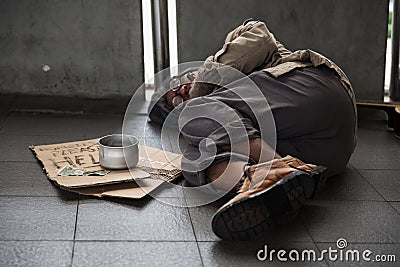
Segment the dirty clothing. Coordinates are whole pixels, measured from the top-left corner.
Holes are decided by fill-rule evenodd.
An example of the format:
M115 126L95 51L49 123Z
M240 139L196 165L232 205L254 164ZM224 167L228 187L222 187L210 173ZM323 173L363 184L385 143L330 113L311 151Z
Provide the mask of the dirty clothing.
M228 65L246 74L260 89L263 97L249 95L244 100L234 92L250 92L249 83L241 79L230 82L229 88L195 82L190 92L192 99L185 104L187 108L192 109L198 117L187 122L181 132L187 141L182 162L183 173L188 183L197 186L209 183L205 173L205 167L229 159L251 161L246 155L222 151L219 147L259 137L274 147L270 140L276 139L276 152L282 156L291 155L304 161L326 166L330 175L336 174L344 169L354 149L356 141L356 114L354 93L348 78L338 66L320 54L310 50L291 52L275 39L263 22L252 21L240 26L227 35L223 48L214 55L207 58L196 79L200 80L213 76L223 79L223 65ZM225 121L224 126L210 118L208 114L224 114ZM275 125L275 129L261 129L262 124ZM238 130L240 125L245 127L245 132ZM219 103L227 106L222 108ZM266 99L269 105L264 105ZM272 114L272 118L267 114Z

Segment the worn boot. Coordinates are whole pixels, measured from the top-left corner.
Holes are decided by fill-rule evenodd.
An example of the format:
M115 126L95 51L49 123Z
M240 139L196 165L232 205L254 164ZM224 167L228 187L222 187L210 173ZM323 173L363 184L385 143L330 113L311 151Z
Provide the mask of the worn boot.
M312 175L313 171L320 175L326 170L322 167L308 164L311 168L302 167L304 164L289 166L284 159L276 159L268 162L245 167L237 195L220 208L214 215L212 221L212 228L215 234L221 238L227 240L246 240L255 237L260 233L268 229L273 225L289 221L294 218L297 212L304 202L312 196L315 190L315 183Z
M308 196L308 198L314 198L321 189L325 184L327 178L325 174L326 172L326 168L322 166L317 166L313 164L307 164L297 158L296 158L289 155L282 158L282 160L291 167L300 170L307 172L311 176L312 176L314 184L315 184L315 188L313 192L307 192Z

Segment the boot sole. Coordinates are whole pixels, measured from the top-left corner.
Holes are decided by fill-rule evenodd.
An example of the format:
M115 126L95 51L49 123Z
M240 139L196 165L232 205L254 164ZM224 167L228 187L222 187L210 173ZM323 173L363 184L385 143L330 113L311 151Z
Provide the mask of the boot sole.
M315 195L316 191L315 181L320 180L326 170L323 166L318 166L311 175L301 171L294 172L287 175L273 185L266 189L232 203L216 213L213 217L212 222L212 229L217 236L225 240L247 240L255 237L267 230L274 225L289 222L297 215L299 209L305 202L308 199Z
M315 185L315 189L309 198L310 199L316 198L314 197L317 196L324 186L326 182L327 178L326 174L327 168L326 168L322 166L317 166L311 173L311 178L312 176Z

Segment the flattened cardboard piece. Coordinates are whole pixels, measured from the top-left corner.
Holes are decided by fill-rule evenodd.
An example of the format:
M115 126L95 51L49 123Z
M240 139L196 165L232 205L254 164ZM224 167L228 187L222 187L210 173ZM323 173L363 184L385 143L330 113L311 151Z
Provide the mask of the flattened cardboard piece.
M181 170L181 155L167 151L165 151L155 148L144 146L139 145L139 165L159 169L170 170L177 169Z
M140 198L159 186L165 181L172 181L180 175L180 163L181 155L154 148L143 146L139 146L139 158L138 168L131 170L110 170L110 173L103 176L57 176L58 170L67 165L76 168L83 168L88 172L104 170L99 163L99 157L97 139L57 144L34 146L30 146L38 158L42 163L49 179L53 181L61 187L67 190L87 195L100 196L111 196L133 198ZM167 171L171 175L158 175L158 171ZM151 174L140 169L142 167L152 171ZM141 187L134 181L139 178Z
M97 139L90 140L58 144L35 146L31 146L31 148L42 163L50 180L51 180L63 187L80 187L101 185L114 183L131 181L137 178L142 178L151 177L148 173L139 169L130 170L113 170L105 176L58 176L57 174L60 169L65 166L68 165L74 168L83 168L89 172L104 170L99 163L99 148L97 143Z
M73 188L89 187L90 186L103 185L116 183L127 182L137 179L150 178L150 174L142 170L136 168L130 171L126 170L118 170L120 171L113 170L109 173L103 176L57 176L54 178L49 178L54 181L58 184L64 187Z
M139 199L145 196L152 191L161 185L165 181L159 180L148 179L150 180L141 181L141 187L135 182L129 182L107 185L91 187L79 188L66 188L66 190L84 195L89 195L99 197L105 197L105 196L109 197L130 198Z

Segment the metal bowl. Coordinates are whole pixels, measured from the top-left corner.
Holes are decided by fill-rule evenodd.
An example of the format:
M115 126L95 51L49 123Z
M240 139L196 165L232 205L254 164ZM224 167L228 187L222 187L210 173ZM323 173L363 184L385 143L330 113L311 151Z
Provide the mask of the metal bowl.
M108 169L125 169L134 167L137 165L139 158L138 142L139 142L137 137L131 135L113 134L102 137L98 140L99 148L99 157L100 165Z

